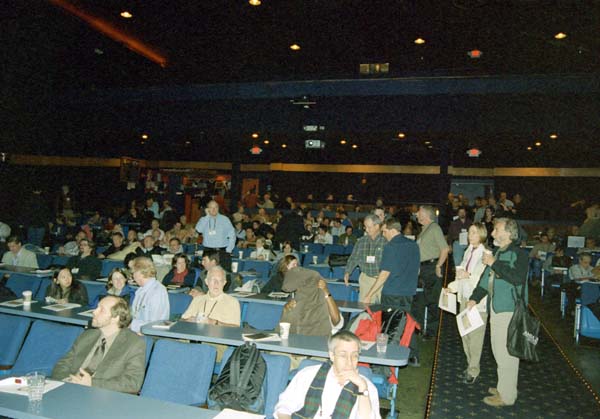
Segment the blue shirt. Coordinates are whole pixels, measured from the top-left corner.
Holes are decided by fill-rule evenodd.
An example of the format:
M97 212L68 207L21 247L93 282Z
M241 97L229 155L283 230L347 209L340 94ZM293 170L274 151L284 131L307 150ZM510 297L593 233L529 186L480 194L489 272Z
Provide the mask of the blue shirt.
M229 218L221 214L218 214L214 217L208 215L200 218L195 228L197 232L203 234L203 246L211 248L226 248L227 253L231 253L236 243L236 235L235 230Z
M412 296L416 294L420 264L420 254L418 246L415 241L408 239L400 233L384 246L382 259L379 270L391 272L384 284L382 291L382 295L398 296Z
M160 283L156 279L152 278L145 285L138 288L135 293L134 299L131 305L132 315L133 320L129 328L135 332L140 332L141 327L147 323L159 320L168 320L170 316L170 307L168 295L166 288Z

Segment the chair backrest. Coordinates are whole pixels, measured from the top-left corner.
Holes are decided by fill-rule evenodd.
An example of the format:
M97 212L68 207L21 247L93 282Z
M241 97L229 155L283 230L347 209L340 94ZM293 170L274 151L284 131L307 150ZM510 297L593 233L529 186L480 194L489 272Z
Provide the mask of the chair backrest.
M273 418L274 408L278 400L279 396L285 389L288 383L289 372L290 368L290 357L283 355L277 355L261 352L267 366L267 370L263 385L264 395L264 413L267 418ZM224 366L233 352L234 348L229 347L225 350L220 366Z
M340 282L334 283L328 282L328 288L335 301L336 300L345 301L358 301L358 295L355 290L355 287L350 285L346 286L344 282Z
M42 278L38 290L34 295L34 300L38 301L42 301L45 299L47 287L52 283L52 279L48 278Z
M33 322L29 333L14 365L11 374L20 375L35 371L50 375L57 361L68 352L71 347L78 336L83 332L83 328L78 326L66 325L48 321L38 320Z
M179 315L183 314L191 302L192 301L192 297L186 293L175 293L169 292L168 295L170 307L170 316Z
M10 276L5 285L10 289L20 298L23 291L28 290L32 290L32 295L36 295L41 283L41 278L36 277L28 275L24 275L15 273L10 275Z
M581 301L582 305L587 305L596 302L600 297L600 284L587 282L581 284Z
M14 365L22 345L24 341L31 322L30 318L0 314L0 369L8 369Z
M99 295L105 292L106 290L106 284L105 284L101 282L95 283L86 281L86 282L81 284L85 286L88 296L88 300L91 304L97 297Z
M115 260L104 259L103 258L102 263L101 277L107 277L114 268L124 268L124 262Z
M327 256L331 254L344 254L345 250L345 246L338 244L333 244L331 245L324 245L323 248L323 253L326 257Z
M208 391L216 358L216 348L205 344L185 343L163 339L159 339L155 344L148 369L141 392L141 396L187 405L201 405L206 403Z
M249 260L245 260L244 263L243 270L246 271L254 270L258 275L259 273L260 278L268 280L270 277L271 264L267 261Z
M39 269L47 269L52 263L53 257L44 253L36 253L36 257Z
M253 328L261 330L273 330L278 325L283 309L283 305L267 304L262 303L248 302L245 312L245 315L242 320Z

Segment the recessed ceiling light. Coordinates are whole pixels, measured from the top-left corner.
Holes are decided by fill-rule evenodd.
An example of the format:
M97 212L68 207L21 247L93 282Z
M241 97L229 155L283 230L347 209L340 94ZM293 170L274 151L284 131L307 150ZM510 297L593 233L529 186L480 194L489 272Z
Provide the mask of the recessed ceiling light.
M431 144L431 142L429 141L425 141L424 144L427 145Z
M531 145L530 147L529 145L527 148L528 151L531 151L532 149Z
M130 12L125 10L126 11L122 11L120 14L121 17L128 19L132 18L133 16Z
M141 138L144 139L148 139L148 135L146 134L142 134Z
M262 142L265 144L269 144L270 143L269 140L266 139Z
M254 133L250 136L255 139L259 137L259 134L258 133Z
M401 138L405 138L405 133L401 132L397 134L398 138L403 139Z
M287 148L287 143L286 145L285 143L280 146L283 148Z
M190 145L192 143L190 141L186 141L185 143L186 145Z
M297 44L293 43L295 44L290 45L290 47L289 48L294 51L297 51L301 49L301 47Z
M558 138L558 135L556 134L552 134L549 136L551 139L555 139Z
M352 146L353 150L354 149L358 148L358 145L354 144Z
M341 144L343 145L347 143L345 139L343 139L340 141L340 145Z
M560 39L558 40L566 38L567 36L565 33L561 32L560 32L555 35L554 34L555 39Z
M535 146L539 147L543 144L539 141L536 141L535 144Z
M418 37L420 38L415 39L414 42L415 44L420 45L425 44L426 41L422 38Z
M252 6L259 6L261 5L261 1L259 0L249 0L248 3Z
M432 145L427 145L429 146L426 148L431 149L434 147Z

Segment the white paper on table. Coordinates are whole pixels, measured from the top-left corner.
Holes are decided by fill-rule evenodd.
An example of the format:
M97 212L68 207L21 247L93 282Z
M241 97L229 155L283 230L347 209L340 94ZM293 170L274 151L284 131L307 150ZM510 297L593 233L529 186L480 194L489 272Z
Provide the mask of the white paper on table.
M28 394L26 377L9 377L0 381L0 391L3 392L25 396L29 395ZM63 385L65 383L61 381L51 380L47 379L44 386L44 394Z
M469 244L468 241L468 232L466 231L464 231L459 233L459 244L462 246L466 246Z
M225 408L220 413L215 416L215 419L234 419L238 418L245 419L243 418L252 419L265 418L265 415L256 414Z
M93 312L96 310L94 309L90 309L79 313L76 314L83 316L89 317L93 317Z
M235 297L239 297L243 298L253 296L257 294L256 292L244 291L239 291L237 287L235 292L228 294L231 296Z
M0 303L1 306L14 307L19 307L23 305L24 303L23 299L21 298L22 299L17 299L9 301L6 301L2 303ZM38 301L32 300L31 302L32 304L37 302Z
M456 294L447 292L444 290L442 290L438 304L439 308L449 312L453 314L457 314L457 299Z
M361 349L363 350L367 350L374 346L376 342L372 341L365 341L361 340Z
M287 298L289 295L289 293L283 292L279 292L275 291L268 294L268 297L273 298Z
M460 335L462 337L484 325L484 323L478 310L475 306L471 309L466 309L457 315L456 319Z
M72 303L66 303L64 304L54 304L42 307L42 308L51 310L56 312L74 308L82 307L81 306L80 304Z

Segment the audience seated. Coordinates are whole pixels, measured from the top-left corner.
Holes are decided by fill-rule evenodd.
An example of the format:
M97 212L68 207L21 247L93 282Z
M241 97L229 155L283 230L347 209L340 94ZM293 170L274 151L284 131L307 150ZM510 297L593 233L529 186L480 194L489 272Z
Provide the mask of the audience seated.
M48 302L61 304L70 303L80 304L85 307L88 303L88 297L86 288L77 280L72 278L73 276L69 268L63 268L54 274L52 283L47 286L45 297Z
M36 255L32 252L24 248L19 237L15 235L12 235L6 241L9 250L5 252L2 258L2 263L13 266L32 268L37 269L38 265Z
M194 285L196 273L190 266L189 258L183 253L178 253L173 257L172 264L172 268L163 279L162 282L164 286L173 285L191 287L195 286Z
M339 236L338 240L338 244L345 245L343 246L353 245L357 242L357 238L353 233L353 227L351 226L346 226L345 228L345 232Z
M127 303L124 299L113 296L108 296L100 301L99 305L94 311L92 322L93 329L89 329L79 336L68 353L55 365L52 374L52 379L83 385L136 394L141 388L143 382L145 370L146 345L143 339L127 329L131 321L131 317Z
M348 331L342 331L330 337L328 344L329 354L329 361L320 365L309 366L299 371L292 380L284 392L280 394L279 400L275 408L275 417L281 419L295 417L311 418L316 417L348 418L352 419L363 418L380 418L378 393L376 388L369 380L358 372L358 363L361 347L360 340L352 333Z
M208 293L195 296L190 305L182 315L183 320L194 322L225 326L239 327L241 322L241 311L239 301L234 297L230 296L223 291L226 283L226 271L218 265L209 269L206 276L205 281L208 288Z
M122 232L114 232L111 236L112 244L101 253L97 254L99 259L103 259L111 256L111 255L124 249L126 245L124 241L124 237Z
M126 301L128 305L132 302L135 294L135 289L127 284L127 273L125 269L115 268L109 275L105 291L99 294L90 305L91 308L96 308L100 300L109 295L120 297Z
M82 239L79 243L80 252L78 256L71 257L67 262L66 267L70 269L75 279L85 279L96 280L100 275L102 268L102 263L94 254L95 244L87 239Z
M325 224L321 224L318 229L318 233L315 235L314 239L314 243L327 244L333 244L333 236L328 232L328 228Z
M263 260L268 261L272 259L272 253L270 249L265 248L265 239L262 237L258 237L255 244L255 250L251 251L250 258L252 259Z
M135 253L139 256L146 256L151 258L152 255L158 255L162 254L163 249L155 244L156 243L155 239L152 235L148 235L143 238L142 245L136 248Z

